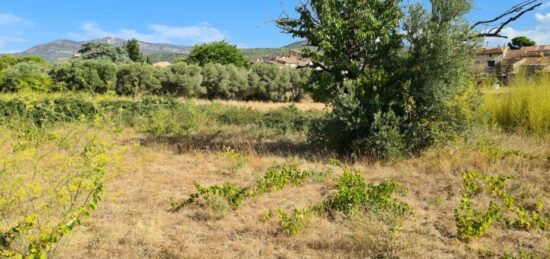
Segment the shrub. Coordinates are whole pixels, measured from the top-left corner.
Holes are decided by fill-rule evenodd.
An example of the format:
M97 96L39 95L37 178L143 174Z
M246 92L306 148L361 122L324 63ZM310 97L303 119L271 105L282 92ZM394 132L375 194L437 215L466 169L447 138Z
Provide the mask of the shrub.
M247 76L247 72L245 69L239 68L233 65L207 64L203 69L202 73L203 77L203 85L207 90L207 98L212 99L218 98L221 99L246 99L248 87Z
M128 57L128 53L123 49L115 46L106 42L96 41L84 44L78 53L82 59L89 60L108 60L116 63L123 62L129 62L130 58Z
M308 77L308 70L298 70L290 68L281 68L271 65L264 64L260 65L254 65L252 68L248 79L252 94L249 99L268 101L276 101L280 102L299 101L303 94L303 89Z
M124 65L120 67L117 73L117 77L116 90L117 94L124 95L129 95L134 96L153 93L157 92L162 88L161 83L159 79L159 72L153 67L149 65L145 65L134 63L135 64Z
M116 79L116 65L110 61L94 60L77 60L69 63L65 63L55 64L51 69L49 73L54 83L54 90L61 91L67 90L74 91L83 91L95 93L104 93L110 90L114 90Z
M194 97L200 97L206 93L206 89L201 85L202 81L201 68L196 65L189 65L185 63L177 63L169 67L165 68L162 74L161 81L162 86L161 93L168 94L177 96Z
M19 258L46 258L60 240L67 235L95 210L102 197L104 176L108 159L105 153L106 146L98 141L93 134L84 134L61 136L57 139L51 137L43 142L37 142L32 145L22 145L27 141L22 133L33 128L17 129L18 134L9 134L15 139L2 142L13 146L13 151L4 149L0 150L3 161L0 166L0 186L2 190L0 194L0 213L2 217L0 221L0 257ZM71 145L67 145L66 141L76 141Z
M11 92L15 92L23 90L27 90L48 91L51 85L51 81L46 71L48 66L32 62L22 62L14 65L3 70L0 82L0 91Z
M339 179L336 189L337 191L324 202L319 204L313 205L303 209L294 209L293 214L289 214L280 210L277 211L280 221L281 228L290 235L298 234L306 225L307 217L313 214L329 214L334 216L337 212L343 213L347 218L361 212L367 212L377 216L381 216L383 220L388 220L392 223L410 214L411 210L409 205L398 200L393 197L394 193L403 194L407 191L403 186L390 180L386 180L378 184L367 183L364 178L357 173L343 166L344 174ZM269 212L266 218L268 219L273 216L273 212Z
M1 71L7 68L22 62L28 62L35 63L41 65L47 65L47 61L42 58L38 56L25 56L25 57L10 55L0 55L0 71Z

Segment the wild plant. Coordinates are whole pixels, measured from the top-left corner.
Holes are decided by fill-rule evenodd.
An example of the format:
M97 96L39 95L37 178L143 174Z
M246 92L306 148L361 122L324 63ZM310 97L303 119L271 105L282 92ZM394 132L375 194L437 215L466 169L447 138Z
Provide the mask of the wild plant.
M234 173L238 171L245 166L248 160L248 159L246 155L247 154L241 153L230 147L224 147L223 152L222 150L221 155L229 160L230 160L231 164L229 168L229 172Z
M73 136L64 136L57 139L46 140L33 146L27 146L16 148L17 144L3 140L4 147L9 146L13 149L0 149L0 186L2 190L0 194L0 249L0 256L7 257L13 257L44 258L50 255L60 240L68 234L96 209L102 195L106 166L109 159L105 153L106 144L96 139L96 133L90 135L79 132L72 132ZM69 148L61 143L71 138L76 138L86 141ZM16 137L15 142L17 142L17 134L9 134ZM54 146L51 150L46 148Z
M550 229L550 215L543 212L544 204L542 200L538 201L532 210L524 208L518 199L510 194L506 181L510 179L509 177L501 176L494 177L485 175L479 172L468 172L463 175L464 189L460 206L454 213L459 236L464 240L474 239L482 237L489 228L496 222L502 222L507 226L528 231L536 228L546 230ZM492 198L486 209L474 209L474 197L484 193ZM515 217L509 216L509 214L515 215Z
M298 185L302 185L307 178L318 177L323 176L328 174L324 172L315 171L301 170L293 166L284 166L280 167L272 167L267 169L263 177L257 180L256 184L254 186L246 187L239 187L230 183L225 183L221 185L216 185L208 187L204 187L199 184L195 183L195 185L197 192L190 195L188 198L181 202L173 203L172 206L171 211L178 211L189 205L196 203L201 199L203 199L210 195L214 195L222 197L235 209L238 208L243 200L261 195L270 192L278 191L290 184Z
M331 196L324 202L302 209L295 209L291 215L280 210L276 211L279 218L281 227L287 234L294 235L301 232L307 220L307 216L314 214L319 215L323 215L328 214L333 215L338 212L342 213L348 217L354 216L358 213L365 212L381 216L391 216L392 219L400 219L411 213L411 209L409 205L392 197L395 193L402 194L406 194L406 189L401 185L390 180L386 180L378 184L367 183L363 177L357 172L349 169L341 164L344 171L336 186L336 193ZM270 219L273 213L269 212L266 219Z

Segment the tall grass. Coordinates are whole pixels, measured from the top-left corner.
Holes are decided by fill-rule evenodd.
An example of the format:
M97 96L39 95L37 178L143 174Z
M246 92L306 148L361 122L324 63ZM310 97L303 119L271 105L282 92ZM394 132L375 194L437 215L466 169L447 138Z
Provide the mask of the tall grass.
M487 122L493 125L497 125L505 129L510 130L524 129L532 133L542 135L550 133L550 76L546 75L541 75L534 77L519 76L511 81L510 86L499 90L490 90L486 93L484 103L480 109L483 119Z

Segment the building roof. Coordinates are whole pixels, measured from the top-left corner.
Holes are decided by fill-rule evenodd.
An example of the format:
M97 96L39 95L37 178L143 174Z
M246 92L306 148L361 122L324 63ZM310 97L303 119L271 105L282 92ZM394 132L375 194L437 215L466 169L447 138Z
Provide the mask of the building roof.
M505 51L501 48L484 48L486 49L482 49L479 53L478 51L478 55L484 55L499 54L503 54L504 52Z

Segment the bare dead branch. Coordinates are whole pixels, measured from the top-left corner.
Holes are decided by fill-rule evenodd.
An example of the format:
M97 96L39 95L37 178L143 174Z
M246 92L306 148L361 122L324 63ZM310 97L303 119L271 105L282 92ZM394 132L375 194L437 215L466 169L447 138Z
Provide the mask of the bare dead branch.
M485 32L475 35L478 37L487 37L504 38L508 38L507 36L501 35L502 30L509 24L517 20L527 13L532 11L541 6L543 4L538 0L526 0L512 7L506 11L492 19L487 20L483 21L479 21L475 23L471 26L471 29L475 29L477 27L482 25L489 26L494 23L500 21L504 20L504 21Z

